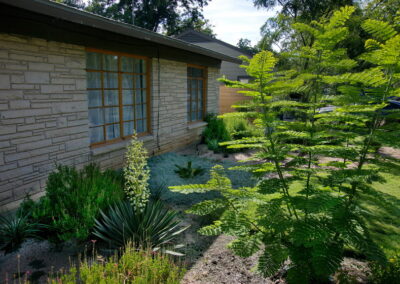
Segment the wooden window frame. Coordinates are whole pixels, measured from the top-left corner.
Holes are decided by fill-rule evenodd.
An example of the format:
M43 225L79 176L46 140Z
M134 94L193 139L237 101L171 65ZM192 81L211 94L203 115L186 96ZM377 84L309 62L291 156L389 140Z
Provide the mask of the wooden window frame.
M102 103L101 107L88 107L88 110L98 108L105 109L104 102L104 90L116 89L114 88L104 88L104 73L118 73L118 105L113 106L111 105L106 107L119 107L119 121L116 123L106 123L102 124L103 129L104 141L92 143L90 144L91 148L112 144L129 139L133 136L132 134L124 136L123 133L123 126L124 122L129 122L133 121L136 130L137 129L136 108L136 97L132 105L124 105L123 102L122 92L124 89L122 86L122 74L141 75L145 75L146 87L146 128L144 132L136 134L139 137L151 134L152 129L151 126L151 115L152 117L151 108L152 103L151 100L151 61L149 57L130 54L129 53L117 52L99 49L87 47L84 51L88 52L92 52L118 56L118 71L97 70L93 69L85 68L85 72L97 72L101 73L101 99ZM146 73L126 72L122 71L121 60L121 56L145 60ZM106 125L119 124L120 130L119 128L120 133L119 137L110 140L106 140ZM123 119L123 106L132 106L134 109L133 120L125 121ZM87 88L87 90L97 90L100 88ZM142 91L144 88L140 88ZM142 101L141 105L143 105Z
M203 81L203 88L202 109L202 119L191 120L192 115L192 111L191 107L192 103L191 84L188 84L187 89L188 99L187 97L187 102L189 105L189 111L187 114L188 120L188 124L192 124L204 121L207 109L207 104L208 76L208 68L205 66L193 64L187 64L187 81L191 80L189 79L194 79L199 80L200 77L189 77L188 74L188 68L190 67L200 69L204 70L203 71L203 75L201 78ZM197 107L197 113L199 110L197 105Z

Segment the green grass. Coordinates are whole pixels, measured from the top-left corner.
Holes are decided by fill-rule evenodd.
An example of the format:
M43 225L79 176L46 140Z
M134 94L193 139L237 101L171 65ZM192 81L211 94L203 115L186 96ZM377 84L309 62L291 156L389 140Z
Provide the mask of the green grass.
M95 262L89 257L79 264L79 274L80 282L88 284L98 284L96 283L113 284L125 283L140 284L150 283L159 284L178 284L184 273L184 270L178 266L166 255L158 253L153 253L149 251L137 250L133 245L128 245L120 258L116 255L108 259L104 262ZM69 272L64 274L60 273L53 278L49 280L49 283L58 283L71 284L78 283L76 267L72 267Z
M376 182L372 184L375 192L371 194L361 194L362 202L361 202L364 213L366 215L365 219L370 230L372 236L376 243L381 247L388 257L398 254L400 251L400 162L387 164L383 163L379 165L382 175L386 182L380 183ZM299 181L291 183L290 192L293 196L294 195L303 188L304 184ZM271 199L279 197L281 193L277 193L269 195Z
M361 195L363 207L367 216L366 220L372 235L378 245L380 245L388 256L392 255L400 251L400 162L393 164L379 164L382 174L386 181L383 183L373 183L373 187L378 194L371 195L363 194ZM209 179L209 171L216 163L208 159L204 159L194 156L184 156L173 153L168 153L150 159L149 164L151 171L151 177L150 184L153 188L163 184L165 188L161 198L168 203L190 206L203 200L214 198L219 195L215 192L210 192L203 194L183 194L171 192L167 188L167 186L189 184L199 184L206 183ZM174 172L175 168L175 164L184 165L189 161L193 161L193 166L198 166L206 169L205 174L189 179L182 179ZM249 173L238 171L226 171L235 188L243 186L249 186L254 185L254 181ZM302 182L294 182L291 186L290 192L295 195L302 187ZM226 168L236 165L235 164L226 162L221 164ZM279 193L269 195L271 199L279 196Z
M391 255L400 251L400 163L396 163L389 168L382 168L383 173L382 174L386 181L385 183L374 183L373 186L376 191L382 193L379 195L371 196L363 195L363 202L364 208L370 215L367 221L373 237L376 241L384 250L386 254Z

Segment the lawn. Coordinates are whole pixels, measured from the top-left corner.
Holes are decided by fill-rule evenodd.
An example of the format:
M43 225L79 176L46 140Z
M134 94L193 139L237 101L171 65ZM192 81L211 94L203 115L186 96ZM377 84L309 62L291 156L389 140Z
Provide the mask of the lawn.
M385 183L373 183L374 190L375 189L383 194L374 196L368 195L363 195L364 202L363 203L367 214L371 214L368 217L368 224L371 230L372 235L376 241L383 249L389 255L400 252L400 173L400 163L397 163L389 168L381 168L386 171L382 174L386 181Z

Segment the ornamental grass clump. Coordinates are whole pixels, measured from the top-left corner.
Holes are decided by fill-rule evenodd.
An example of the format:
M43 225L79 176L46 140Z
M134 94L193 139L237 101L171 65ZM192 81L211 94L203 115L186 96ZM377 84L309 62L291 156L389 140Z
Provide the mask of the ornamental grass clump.
M8 217L0 215L0 251L3 250L6 254L16 250L20 248L21 244L28 238L38 238L40 230L45 227L41 224L29 222L28 216L8 216Z
M150 171L147 166L147 151L144 147L142 142L138 140L136 134L134 134L131 140L131 144L127 147L126 158L126 163L124 169L123 169L125 181L125 185L124 189L127 197L130 202L137 210L141 210L145 207L150 195L150 192L148 182L150 175Z
M342 43L350 35L346 23L354 11L354 7L344 7L334 13L330 19L309 24L297 23L292 28L312 39L310 46L305 46L288 55L289 59L302 62L302 68L275 72L277 60L271 52L262 51L250 59L244 57L246 72L255 80L245 83L221 79L229 87L245 89L244 93L253 98L252 110L246 113L255 118L254 124L264 129L264 136L245 138L223 144L234 149L253 148L259 150L253 157L255 163L230 168L250 172L259 179L255 187L234 188L223 167L215 166L211 174L211 179L205 184L174 186L171 190L183 193L206 192L217 191L222 197L197 203L188 212L193 214L206 215L217 210L225 211L214 224L201 228L200 233L207 235L227 234L237 237L228 245L238 256L247 257L259 252L258 271L265 276L273 276L289 260L287 279L288 283L326 283L339 268L344 257L345 249L351 248L375 263L385 266L386 258L380 247L371 236L368 221L374 213L363 209L363 198L382 196L381 192L374 189L371 183L384 182L380 169L387 168L392 162L376 153L374 143L400 148L400 127L396 122L400 117L399 110L386 110L390 97L400 93L400 33L390 24L369 19L361 26L375 38L365 42L366 52L356 61L348 58ZM289 112L294 116L295 120L285 121L278 118ZM291 93L300 96L301 100L291 100ZM332 110L327 112L321 111L328 106ZM361 71L360 64L369 67Z
M95 261L92 259L87 259L79 264L79 269L73 267L66 273L61 273L49 279L49 283L60 284L73 284L77 283L94 284L102 283L107 284L118 284L122 283L139 284L151 283L154 284L178 284L183 276L184 270L174 263L172 259L161 253L153 253L150 251L138 249L130 243L122 252L121 258L116 255L104 261Z

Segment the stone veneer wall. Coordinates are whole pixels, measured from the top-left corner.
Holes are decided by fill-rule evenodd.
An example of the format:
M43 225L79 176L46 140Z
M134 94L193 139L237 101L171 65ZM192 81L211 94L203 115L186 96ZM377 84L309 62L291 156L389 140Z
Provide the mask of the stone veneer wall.
M120 168L123 164L126 141L92 149L90 148L86 88L85 47L16 35L0 34L0 211L15 208L28 192L35 198L42 194L48 175L54 168L56 163L72 165L79 167L90 162L98 163L103 168ZM199 138L204 125L188 126L186 118L187 96L186 63L160 59L160 71L157 58L152 60L152 133L142 138L151 155L162 153L193 142ZM218 113L218 84L219 68L208 68L208 85L207 112ZM157 91L161 82L161 92Z

